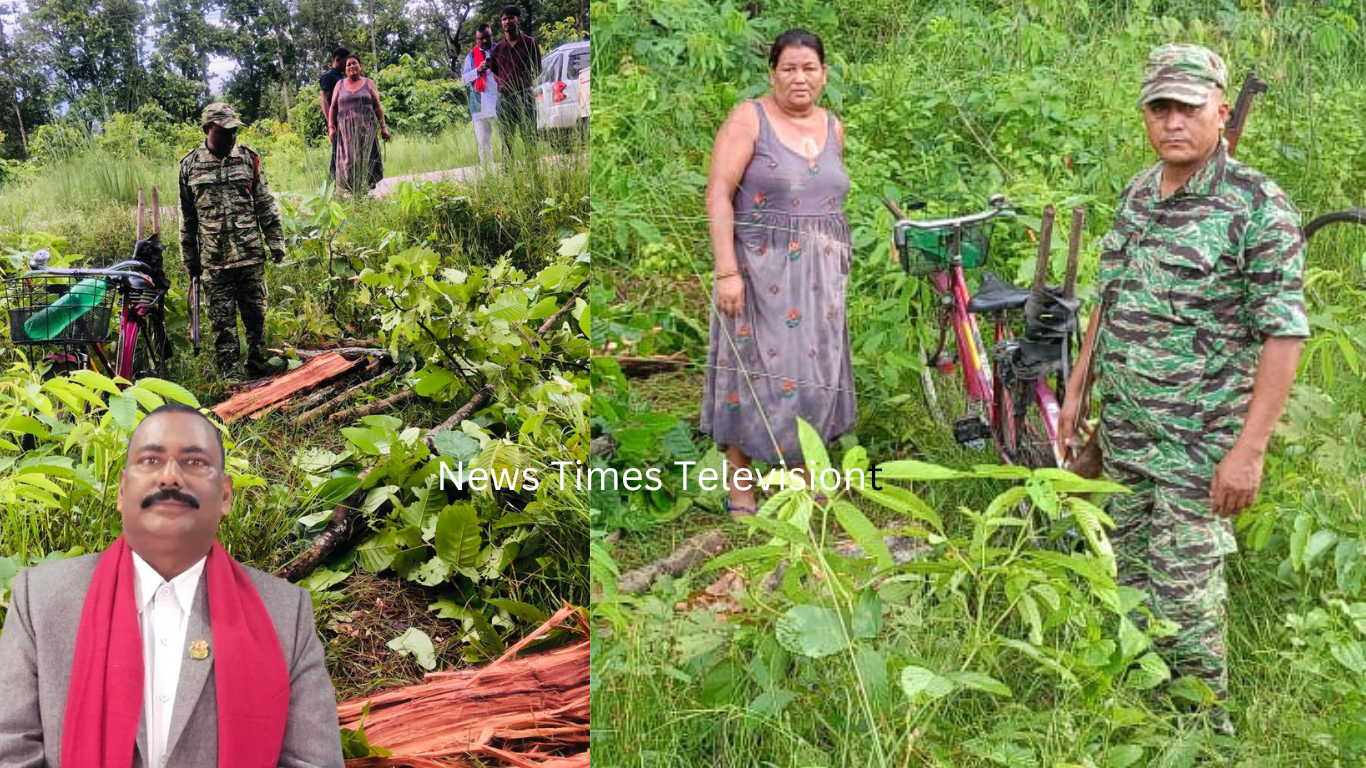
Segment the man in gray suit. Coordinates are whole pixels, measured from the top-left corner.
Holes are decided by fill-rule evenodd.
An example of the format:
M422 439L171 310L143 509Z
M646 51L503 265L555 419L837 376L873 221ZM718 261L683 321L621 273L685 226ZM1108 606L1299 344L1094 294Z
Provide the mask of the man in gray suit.
M233 492L218 430L195 409L171 403L151 412L132 435L117 497L124 533L106 552L41 565L17 574L0 642L0 767L27 768L62 765L68 768L342 768L343 762L336 704L307 591L232 560L215 540L219 523L230 511Z

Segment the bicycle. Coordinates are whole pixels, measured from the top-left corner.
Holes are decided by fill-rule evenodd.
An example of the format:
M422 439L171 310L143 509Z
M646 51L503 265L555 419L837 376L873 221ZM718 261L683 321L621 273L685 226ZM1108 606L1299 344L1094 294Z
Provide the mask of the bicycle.
M160 312L165 290L156 287L148 265L134 258L107 267L67 269L47 267L52 254L42 249L31 256L29 270L20 277L4 280L11 341L19 346L54 346L60 349L43 357L52 364L48 375L61 375L87 368L130 383L146 376L163 377L168 357L166 340L153 337L163 333L153 322L154 313ZM115 298L119 306L117 335L111 357L105 350Z
M990 439L1004 462L1032 467L1059 467L1064 462L1055 445L1061 401L1074 352L1079 347L1078 302L1074 297L1082 213L1074 211L1072 246L1069 250L1065 284L1060 288L1046 286L1053 215L1051 205L1045 212L1033 285L1028 290L1011 286L989 271L983 273L981 289L973 296L967 286L964 270L984 266L990 247L989 227L995 220L1015 216L1004 195L992 195L989 210L958 217L921 221L910 220L892 200L883 201L894 215L893 238L904 271L927 279L938 300L938 340L932 355L925 352L923 339L918 339L922 363L922 388L928 409L942 425L951 423L956 442L980 451ZM989 353L981 337L978 314L993 317L993 346ZM1022 313L1024 334L1014 334Z

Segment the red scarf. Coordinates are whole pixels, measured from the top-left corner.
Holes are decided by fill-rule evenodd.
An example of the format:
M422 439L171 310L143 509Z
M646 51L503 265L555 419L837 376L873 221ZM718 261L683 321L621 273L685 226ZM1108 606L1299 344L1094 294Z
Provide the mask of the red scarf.
M132 763L140 719L143 713L144 670L143 651L134 586L135 574L131 549L121 535L100 558L84 603L76 644L65 714L61 756L63 765L79 768L125 768ZM184 659L182 664L213 663L216 684L218 764L221 768L277 768L288 719L290 690L289 673L275 627L247 572L215 541L204 570L212 633L211 660Z
M484 62L485 58L480 48L476 45L472 50L473 64L476 68ZM485 92L486 87L485 74L480 74L474 82L474 91L481 93Z

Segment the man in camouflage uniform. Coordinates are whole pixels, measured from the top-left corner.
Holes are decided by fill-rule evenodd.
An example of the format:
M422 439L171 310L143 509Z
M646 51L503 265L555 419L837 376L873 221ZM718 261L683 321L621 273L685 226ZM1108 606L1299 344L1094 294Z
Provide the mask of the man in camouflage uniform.
M1111 499L1119 583L1145 591L1154 615L1178 625L1177 634L1158 643L1175 676L1189 675L1206 683L1220 702L1227 698L1224 555L1237 550L1230 520L1253 502L1260 484L1264 453L1291 386L1308 326L1301 283L1305 245L1297 212L1274 182L1230 158L1220 134L1228 115L1226 67L1218 55L1194 45L1166 45L1151 52L1139 101L1150 141L1162 161L1137 175L1126 187L1112 228L1101 243L1099 331L1095 340L1097 397L1101 405L1099 436L1106 475L1134 491ZM1070 381L1062 421L1065 430L1074 425L1085 371L1078 369ZM1215 707L1216 726L1231 733L1225 711Z
M203 273L217 366L225 375L235 367L239 356L237 316L240 311L247 338L247 374L256 375L267 370L265 321L267 301L264 264L268 254L277 265L284 259L285 247L280 217L256 152L236 143L236 130L243 125L234 109L226 103L212 103L203 110L202 124L207 138L204 145L186 154L180 162L181 255L187 270L192 277Z

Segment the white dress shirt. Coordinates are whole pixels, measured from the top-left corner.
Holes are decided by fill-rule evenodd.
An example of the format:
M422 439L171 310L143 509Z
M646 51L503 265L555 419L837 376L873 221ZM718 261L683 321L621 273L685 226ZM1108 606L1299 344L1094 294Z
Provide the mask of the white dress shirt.
M143 717L147 727L148 741L148 767L157 768L166 764L169 733L181 666L185 651L186 634L195 596L207 558L202 558L191 567L168 582L135 552L133 558L136 572L135 587L143 645L144 667L145 672Z

